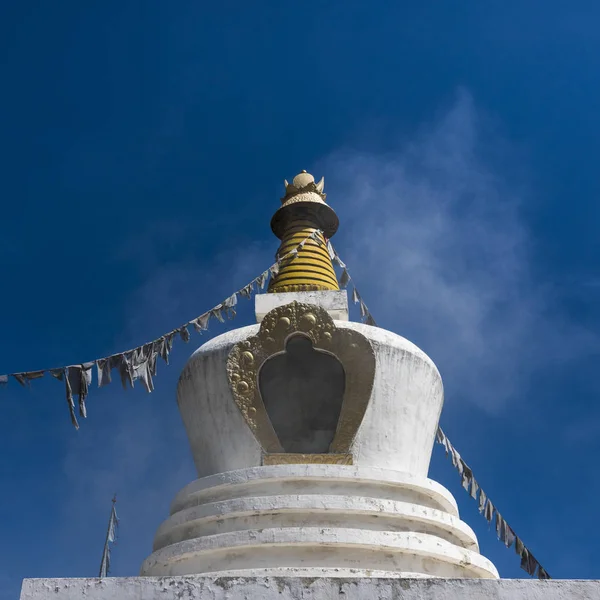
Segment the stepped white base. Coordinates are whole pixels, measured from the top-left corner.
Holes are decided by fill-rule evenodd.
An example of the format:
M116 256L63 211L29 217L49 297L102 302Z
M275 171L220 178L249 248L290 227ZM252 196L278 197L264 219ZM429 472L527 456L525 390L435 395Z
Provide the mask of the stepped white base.
M498 578L494 564L479 554L476 536L459 518L455 501L447 490L432 480L390 470L340 465L278 465L243 469L202 478L185 487L172 502L171 515L159 528L154 541L154 552L142 565L141 574L152 576L203 574L231 576L397 577Z

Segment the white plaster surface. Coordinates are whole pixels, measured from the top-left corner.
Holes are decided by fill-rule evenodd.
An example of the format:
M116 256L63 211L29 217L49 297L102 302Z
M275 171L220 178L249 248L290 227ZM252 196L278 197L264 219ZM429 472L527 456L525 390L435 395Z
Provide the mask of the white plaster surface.
M476 536L460 519L452 494L426 477L443 400L441 376L431 359L412 343L391 331L338 319L335 326L356 331L367 337L375 355L375 377L367 408L351 444L352 465L313 464L262 466L262 449L237 407L228 383L226 365L231 347L257 333L259 325L236 329L208 341L191 356L179 380L177 398L200 479L186 486L174 499L170 516L157 530L152 553L141 566L142 576L167 576L197 574L288 576L316 573L321 577L353 572L361 575L495 578L499 576L493 564L479 554ZM328 310L347 309L346 292L307 292L262 295L256 298L257 316L295 300L324 306Z
M255 311L257 322L260 323L268 312L276 308L290 303L294 301L316 305L325 309L334 320L348 321L348 299L346 290L339 291L316 291L260 294L255 296Z
M344 528L351 522L353 527L365 530L390 531L405 531L416 530L434 534L459 546L478 551L478 544L470 528L460 520L444 512L406 502L400 502L367 497L352 497L332 495L308 495L286 496L281 495L236 499L192 507L175 514L161 525L156 535L154 545L155 550L190 538L227 533L248 529L257 530L268 528L298 527L309 526Z
M154 541L154 553L142 564L141 575L156 576L217 573L224 575L299 575L317 571L320 576L333 576L337 573L355 571L366 577L375 572L388 577L409 576L464 577L498 577L495 567L479 553L475 533L459 519L453 496L441 485L424 477L383 469L350 465L313 465L307 464L256 467L209 476L189 484L176 497L172 504L171 515L159 528Z
M451 493L439 483L427 478L390 470L349 465L339 465L313 464L311 465L275 465L230 471L195 480L186 486L175 496L170 509L170 515L191 506L246 496L256 497L277 494L334 494L350 496L368 496L401 501L407 501L444 511L455 516L459 514L456 502Z
M336 321L338 327L356 330L368 338L375 352L376 368L373 389L365 415L351 447L354 465L385 468L426 477L433 446L436 429L443 402L443 387L439 372L429 357L408 340L391 332L359 323ZM239 411L229 387L226 370L227 357L233 345L257 333L259 325L253 325L228 332L209 341L194 353L183 370L178 386L177 399L188 436L199 477L246 467L260 466L262 459L261 448Z
M244 420L230 390L226 370L227 357L233 345L257 333L259 326L253 325L233 330L214 338L199 348L192 356L186 365L180 377L177 390L177 399L199 477L245 467L261 465L262 451L258 442Z
M437 427L443 404L443 387L441 377L433 361L419 348L404 338L386 330L358 323L349 322L337 324L361 333L368 338L375 352L376 366L373 390L364 418L351 447L354 464L392 469L421 476L427 476Z
M336 600L346 600L600 600L600 580L546 580L426 579L319 577L315 575L308 577L272 577L238 578L194 576L176 577L144 577L92 579L25 579L22 586L20 600L79 600L83 598L90 600Z
M155 552L142 564L141 575L183 575L193 573L230 575L230 571L244 571L252 576L256 568L269 575L278 575L282 567L292 571L320 567L326 576L332 576L338 568L357 568L366 574L370 569L391 573L418 573L431 576L497 578L498 574L492 563L478 553L461 548L434 535L409 532L372 531L344 528L317 528L304 526L241 531L196 538L173 544Z

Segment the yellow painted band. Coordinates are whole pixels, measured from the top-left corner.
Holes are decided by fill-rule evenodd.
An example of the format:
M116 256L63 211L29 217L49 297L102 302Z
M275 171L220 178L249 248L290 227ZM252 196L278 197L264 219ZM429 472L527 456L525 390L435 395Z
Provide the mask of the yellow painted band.
M309 289L324 290L338 290L339 288L329 253L326 248L324 236L320 233L316 235L314 239L307 240L306 238L315 234L316 229L313 222L301 218L290 222L288 227L283 236L277 255L282 257L298 247L298 255L281 264L279 273L274 277L269 286L269 291L304 291ZM306 239L302 249L297 246Z
M309 274L296 275L292 274L286 274L281 277L277 276L276 283L286 283L288 284L293 283L308 282L306 283L314 282L318 282L328 286L332 289L339 289L338 285L327 279L320 277L316 274L312 276Z
M336 289L338 285L336 281L329 277L327 277L317 273L287 273L277 277L277 282L282 282L287 281L296 282L301 280L316 281L320 282L324 284L332 286Z
M298 250L298 255L305 253L322 256L326 261L330 262L329 254L325 248L321 246L310 244L305 244L304 247ZM299 245L296 242L280 246L278 253L281 257L282 256L290 252Z

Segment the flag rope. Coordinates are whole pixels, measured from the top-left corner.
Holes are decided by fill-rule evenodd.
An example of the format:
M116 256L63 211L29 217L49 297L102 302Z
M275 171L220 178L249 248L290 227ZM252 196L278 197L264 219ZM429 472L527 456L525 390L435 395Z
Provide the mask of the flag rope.
M135 381L140 380L148 393L154 390L153 378L157 371L157 358L161 357L167 365L173 342L177 334L185 343L190 341L189 327L193 327L199 334L208 329L210 319L216 319L221 323L225 322L224 316L232 320L235 316L238 296L250 299L257 289L264 289L269 279L277 274L281 265L293 261L307 242L312 241L321 244L318 236L322 234L321 230L315 230L294 248L284 255L258 276L210 310L152 341L132 349L87 362L57 368L0 375L0 387L5 386L11 377L25 387L29 386L31 381L41 378L47 373L65 384L66 397L72 424L78 430L79 426L76 414L74 397L78 396L79 417L87 418L86 400L92 381L92 369L96 365L97 371L98 388L113 382L111 374L113 369L118 371L124 388L133 387Z
M141 380L148 393L154 390L152 377L156 375L156 360L159 355L167 365L174 338L178 334L185 343L190 341L189 327L193 326L198 333L207 330L210 319L215 318L220 322L224 322L223 313L231 320L236 316L237 295L250 299L257 289L264 289L269 278L277 274L282 263L296 258L300 249L310 240L321 243L317 236L323 232L316 230L304 239L293 249L281 257L257 277L210 310L152 341L127 351L84 363L57 368L0 375L0 387L8 383L9 378L13 378L23 386L28 386L31 381L43 377L46 372L64 383L72 422L77 430L79 426L76 416L73 396L78 395L79 415L84 418L88 415L85 402L92 380L92 366L97 366L99 388L111 382L111 369L118 369L124 388L129 384L132 388L135 380ZM490 524L495 515L497 536L509 549L514 542L516 552L521 558L521 567L532 576L537 575L539 579L550 579L550 576L508 524L477 482L472 472L439 426L436 433L436 439L445 449L461 477L463 487L479 504L479 510ZM368 325L377 326L346 265L328 240L327 249L332 260L342 271L339 280L340 288L345 289L352 283L352 299L360 308L361 319ZM114 529L118 523L114 504L117 498L114 498L110 521L101 564L100 575L108 573L110 558L109 542L114 541Z
M552 579L548 573L512 529L481 487L475 478L471 469L465 462L438 425L436 433L436 441L446 449L446 456L450 455L452 463L461 477L462 486L473 499L479 503L479 511L490 525L495 516L495 526L498 539L504 543L508 549L514 544L516 553L521 559L521 568L533 577L537 574L538 579ZM355 282L350 275L347 267L329 241L328 248L332 259L342 270L339 280L340 287L345 288L351 283L353 288L352 300L360 305L361 317L366 324L375 324L374 319L357 289Z

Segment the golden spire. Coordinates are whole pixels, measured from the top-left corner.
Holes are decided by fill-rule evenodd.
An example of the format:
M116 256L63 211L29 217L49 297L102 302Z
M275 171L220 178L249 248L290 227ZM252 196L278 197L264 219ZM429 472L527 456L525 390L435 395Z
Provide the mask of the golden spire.
M326 241L334 235L337 230L339 222L334 210L325 202L324 177L316 184L314 177L304 170L293 179L291 184L285 181L285 196L281 199L282 205L276 212L271 221L271 227L276 236L281 239L281 244L277 252L277 259L293 250L305 239L313 234L315 238L307 241L303 247L299 249L297 257L282 264L279 272L271 281L268 291L273 293L321 290L340 290L329 254L326 247ZM315 234L318 229L322 232Z

